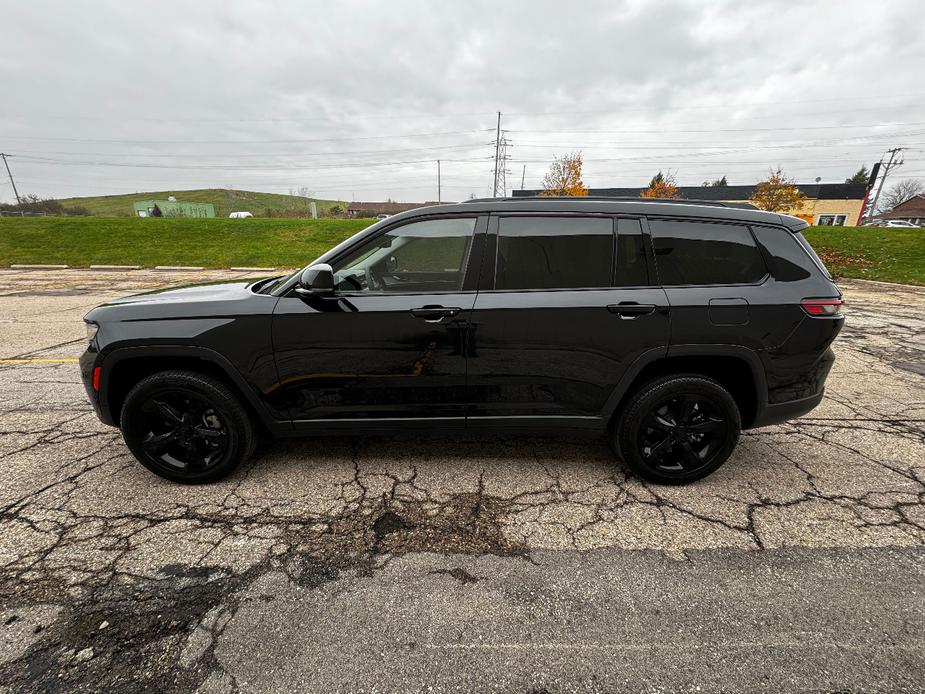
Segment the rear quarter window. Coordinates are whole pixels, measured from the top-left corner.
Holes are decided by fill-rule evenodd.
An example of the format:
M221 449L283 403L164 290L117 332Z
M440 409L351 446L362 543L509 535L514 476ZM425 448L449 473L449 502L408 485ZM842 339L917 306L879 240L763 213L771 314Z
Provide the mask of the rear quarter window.
M831 280L832 276L816 252L805 238L802 233L796 233L794 236L796 240L811 258L816 266L820 269L827 278Z
M656 219L649 222L660 282L664 285L703 285L752 284L760 282L767 274L767 269L753 237L747 226L721 223Z
M772 275L777 281L785 282L800 281L808 278L821 269L824 269L812 249L801 244L802 234L794 234L788 230L774 227L753 226L752 230L765 256Z

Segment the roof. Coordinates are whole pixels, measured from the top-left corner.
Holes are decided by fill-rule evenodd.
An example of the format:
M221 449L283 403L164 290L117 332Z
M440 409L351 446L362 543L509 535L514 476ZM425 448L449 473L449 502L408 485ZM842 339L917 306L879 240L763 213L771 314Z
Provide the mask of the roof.
M755 191L756 185L731 185L729 186L685 186L678 189L682 198L723 201L747 201ZM797 184L798 189L812 199L840 199L863 200L867 190L866 183L852 184ZM589 196L610 197L638 197L645 187L633 187L631 188L593 188L588 191ZM538 195L541 190L514 190L513 197L528 197Z
M794 230L805 228L807 223L795 217L753 209L705 204L701 202L678 200L629 199L619 200L585 198L579 197L561 198L526 197L492 199L417 208L400 214L400 218L406 219L433 214L461 214L503 212L594 212L610 214L668 215L679 217L715 219L784 225Z
M925 195L919 194L897 205L890 211L880 215L877 215L876 219L882 219L886 220L893 219L903 219L911 217L925 217Z
M347 208L348 212L380 212L393 214L422 207L438 204L434 202L410 203L404 203L389 201L381 202L353 202L349 204Z

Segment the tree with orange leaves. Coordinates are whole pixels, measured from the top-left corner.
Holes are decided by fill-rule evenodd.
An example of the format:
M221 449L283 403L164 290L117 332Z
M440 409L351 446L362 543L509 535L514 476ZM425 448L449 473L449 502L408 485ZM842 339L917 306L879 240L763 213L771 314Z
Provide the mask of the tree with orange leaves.
M664 174L660 170L651 180L649 186L640 193L640 197L645 198L663 198L676 199L681 197L680 192L676 184L674 176L670 173Z
M582 181L582 173L583 157L581 151L560 157L554 157L554 160L542 181L543 189L540 196L588 196L588 190Z
M787 213L792 210L801 208L805 204L807 196L799 190L794 181L786 176L780 166L775 170L771 171L768 179L757 184L754 192L750 198L750 202L760 209L766 211Z

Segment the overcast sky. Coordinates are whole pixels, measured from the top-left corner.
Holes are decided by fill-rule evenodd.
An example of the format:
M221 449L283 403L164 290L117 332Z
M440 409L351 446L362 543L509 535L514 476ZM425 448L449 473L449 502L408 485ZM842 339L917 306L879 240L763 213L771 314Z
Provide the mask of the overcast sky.
M800 182L840 182L891 146L907 147L897 178L925 176L925 1L782 1L512 2L265 2L62 2L0 0L0 151L6 152L20 191L58 197L221 186L282 193L302 186L323 199L424 201L436 199L436 159L442 160L443 200L490 195L497 110L509 143L508 188L537 187L553 155L583 150L586 182L591 187L645 185L657 170L671 171L683 186L726 175L730 184L752 184L779 164ZM8 179L1 179L0 200L14 199Z

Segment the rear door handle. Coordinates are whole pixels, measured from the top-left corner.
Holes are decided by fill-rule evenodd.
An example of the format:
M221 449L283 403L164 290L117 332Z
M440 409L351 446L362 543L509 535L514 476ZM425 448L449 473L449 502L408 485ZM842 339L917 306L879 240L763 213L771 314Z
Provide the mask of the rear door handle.
M462 309L458 307L425 306L424 307L416 308L410 310L412 316L423 319L427 322L434 323L438 323L444 318L456 316Z
M622 303L608 305L607 310L618 315L623 319L634 319L642 315L647 315L653 313L657 306L653 304L641 304L634 302L620 302Z

